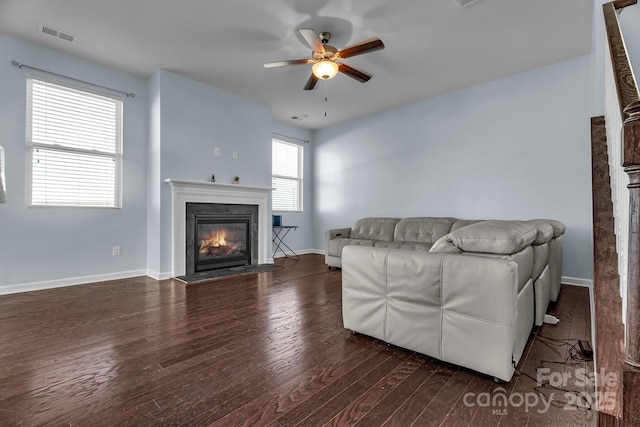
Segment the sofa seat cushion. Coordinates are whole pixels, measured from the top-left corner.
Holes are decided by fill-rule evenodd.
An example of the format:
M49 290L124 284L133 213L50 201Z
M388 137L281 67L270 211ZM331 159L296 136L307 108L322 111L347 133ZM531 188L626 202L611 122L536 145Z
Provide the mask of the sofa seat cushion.
M366 246L373 247L376 242L373 240L356 239L346 238L337 238L329 240L327 251L328 255L332 256L341 257L344 246L351 245Z
M395 218L364 218L357 221L352 228L349 237L353 239L361 239L377 241L393 241L394 232L396 225L401 219Z
M431 245L443 236L449 233L452 225L456 220L455 218L441 217L411 217L402 219L396 225L393 238L394 242L402 242L427 243Z
M414 251L429 252L430 248L432 247L432 243L405 242L401 242L395 241L393 242L376 242L374 246L382 248L402 250L410 251Z
M519 221L484 221L465 226L449 234L447 239L460 249L465 252L488 253L509 255L520 251L533 242L537 236L537 228L531 224Z

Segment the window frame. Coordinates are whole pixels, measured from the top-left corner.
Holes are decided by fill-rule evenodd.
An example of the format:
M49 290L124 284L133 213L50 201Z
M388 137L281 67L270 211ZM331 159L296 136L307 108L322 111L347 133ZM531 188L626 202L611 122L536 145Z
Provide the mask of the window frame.
M123 155L123 128L124 102L122 97L109 93L93 90L81 85L69 83L53 79L36 74L27 74L26 126L25 139L27 147L26 188L27 207L32 208L87 208L110 209L122 209ZM33 120L34 112L33 81L59 86L65 89L94 96L112 99L116 104L114 115L114 132L115 136L113 153L106 151L89 148L82 148L56 143L33 142ZM34 193L34 154L38 149L55 153L65 153L98 158L112 159L115 164L114 169L114 183L111 195L113 196L108 204L91 204L77 198L73 203L34 203L33 197Z
M273 180L278 179L297 181L298 199L294 209L284 209L278 208L274 205L275 201L275 197L272 196L272 212L304 212L304 146L297 142L290 141L284 138L273 136L272 139L272 186L274 187L273 192L278 191ZM273 156L274 146L277 143L283 144L296 147L298 160L297 176L278 175L274 173L274 164L275 160Z

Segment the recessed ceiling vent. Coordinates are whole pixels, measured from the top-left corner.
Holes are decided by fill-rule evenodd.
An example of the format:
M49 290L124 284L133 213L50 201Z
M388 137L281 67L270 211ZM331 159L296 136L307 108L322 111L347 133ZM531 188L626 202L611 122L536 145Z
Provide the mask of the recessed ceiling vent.
M454 0L454 1L459 8L463 8L468 7L474 4L479 2L481 0Z
M77 36L71 34L55 28L44 24L39 24L39 31L43 34L65 41L73 43L77 42Z

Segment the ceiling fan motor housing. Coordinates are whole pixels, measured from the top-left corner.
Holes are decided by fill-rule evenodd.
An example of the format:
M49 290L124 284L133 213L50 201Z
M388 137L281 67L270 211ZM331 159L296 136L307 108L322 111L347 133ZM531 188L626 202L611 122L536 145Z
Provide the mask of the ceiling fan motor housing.
M329 32L321 32L318 34L322 44L326 45L329 41L331 37L331 33Z

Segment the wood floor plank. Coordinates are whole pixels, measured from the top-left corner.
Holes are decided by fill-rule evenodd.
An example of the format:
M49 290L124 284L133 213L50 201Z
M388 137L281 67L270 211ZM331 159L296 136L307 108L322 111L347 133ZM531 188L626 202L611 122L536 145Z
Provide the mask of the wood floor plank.
M453 374L422 412L418 418L413 423L414 426L440 426L451 409L462 395L470 381L472 377L465 371L456 368Z
M414 422L444 387L456 371L443 363L442 365L437 365L435 370L431 374L428 381L426 381L396 410L392 416L388 418L384 425L390 427L403 427L412 425Z
M472 425L473 419L479 408L475 403L477 402L477 397L489 392L494 382L487 381L486 376L478 375L474 375L471 379L461 396L452 407L441 424L452 427L467 427ZM469 403L474 403L473 405Z
M301 421L297 425L305 426L310 425L323 425L329 422L357 399L369 390L372 386L380 381L399 367L403 365L405 360L409 356L406 354L391 354L388 358L374 367L367 366L368 371L339 393L335 394L333 398Z
M423 364L423 360L415 355L406 360L387 375L381 379L368 390L353 401L330 421L325 425L332 426L355 425L383 400L393 392Z
M308 398L279 417L275 420L283 427L296 425L313 413L318 411L322 411L324 406L331 402L336 396L344 392L368 373L391 357L393 353L387 348L381 345L376 352L373 348L370 351L373 355L364 359L355 367L330 384L317 391L313 396ZM362 339L355 338L353 339L362 341Z
M358 359L362 357L358 352L347 358L331 358L317 363L300 374L274 387L270 387L269 392L262 395L215 422L211 425L243 425L247 426L256 425L263 425L276 420L281 415L308 399L337 378L343 376L359 363Z
M361 426L380 426L387 422L391 417L403 403L410 399L413 394L424 382L429 380L436 368L426 358L422 358L418 367L390 393L386 396L357 422L356 425ZM431 369L424 367L428 365Z

